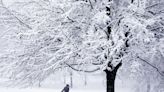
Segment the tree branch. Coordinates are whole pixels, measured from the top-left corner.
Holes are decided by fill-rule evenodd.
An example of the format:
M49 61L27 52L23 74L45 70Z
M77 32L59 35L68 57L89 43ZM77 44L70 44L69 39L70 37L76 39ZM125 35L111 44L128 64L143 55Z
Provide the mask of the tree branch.
M27 24L25 23L20 19L16 16L5 6L4 5L2 0L0 2L1 3L3 8L7 10L10 14L11 15L14 17L15 17L16 21L17 19L19 23L29 29L32 29L32 27L31 27Z
M164 3L157 3L152 5L151 5L145 8L145 9L149 9L159 5L162 4L164 4Z
M101 69L99 68L97 68L93 70L85 70L77 69L66 63L65 63L67 66L76 71L81 72L85 72L90 73L95 72Z
M67 16L67 19L71 21L72 22L76 22L74 20Z
M91 8L92 10L93 8L93 6L91 1L89 0L88 0L90 4Z
M153 68L156 69L157 72L162 76L164 76L164 74L156 67L147 61L143 59L138 56L137 57L137 58L144 62Z
M116 71L122 66L122 62L120 62L114 69L114 71Z

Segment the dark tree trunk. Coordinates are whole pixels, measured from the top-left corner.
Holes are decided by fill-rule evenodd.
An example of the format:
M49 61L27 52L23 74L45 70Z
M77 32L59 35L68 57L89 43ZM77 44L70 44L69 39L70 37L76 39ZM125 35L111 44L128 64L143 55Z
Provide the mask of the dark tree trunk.
M116 75L111 72L107 71L109 72L106 72L106 82L107 90L106 88L107 92L114 92L115 81L115 77Z
M122 64L121 61L112 71L106 70L108 69L104 70L106 73L106 89L107 91L105 92L115 92L115 80L117 71Z

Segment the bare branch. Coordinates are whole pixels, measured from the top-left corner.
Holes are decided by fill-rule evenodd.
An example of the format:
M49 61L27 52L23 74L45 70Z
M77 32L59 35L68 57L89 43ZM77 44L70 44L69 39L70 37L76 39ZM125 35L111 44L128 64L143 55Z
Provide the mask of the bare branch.
M74 20L67 16L68 20L72 21L70 22L76 22Z
M27 24L25 23L14 14L6 7L4 6L2 1L1 0L2 6L2 7L8 11L14 18L15 16L15 19L19 21L19 23L29 29L32 29L32 27L31 27Z
M92 10L93 8L93 6L91 1L89 0L88 0L90 4L91 8Z
M154 4L145 8L145 9L149 9L159 5L162 4L164 4L164 3L157 3L155 4Z
M95 72L101 69L99 68L97 68L93 70L83 70L77 69L66 63L64 63L72 69L79 72L85 72L90 73Z
M156 69L157 72L162 76L164 76L164 75L158 68L147 61L143 59L138 56L137 57L137 58L144 62L153 68Z

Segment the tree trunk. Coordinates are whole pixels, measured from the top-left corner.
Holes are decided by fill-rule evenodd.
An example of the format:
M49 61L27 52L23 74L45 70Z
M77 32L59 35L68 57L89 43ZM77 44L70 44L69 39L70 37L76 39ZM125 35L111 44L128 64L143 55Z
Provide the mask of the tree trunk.
M150 92L150 84L147 84L147 92Z
M121 61L112 71L106 70L108 69L104 70L106 73L106 89L107 91L105 92L115 92L115 80L117 71L122 64Z
M64 79L63 77L64 81L63 79L64 84L66 84L66 74L64 74Z
M108 73L106 73L106 82L107 90L106 88L107 92L114 92L115 80L115 76L116 75L112 74L113 73L108 71ZM111 77L112 76L114 77Z
M85 73L84 78L84 85L87 86L87 77Z
M150 92L151 87L150 84L150 78L147 78L147 92Z
M40 89L41 85L41 81L39 81L38 86Z
M73 75L71 70L70 75L70 86L72 89L73 85Z

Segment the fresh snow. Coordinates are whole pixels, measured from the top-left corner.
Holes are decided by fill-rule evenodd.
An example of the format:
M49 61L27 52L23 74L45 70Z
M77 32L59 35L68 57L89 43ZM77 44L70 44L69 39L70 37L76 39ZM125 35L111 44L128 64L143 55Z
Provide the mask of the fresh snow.
M41 88L35 89L22 89L10 88L6 89L4 88L0 88L0 92L61 92L61 89L45 89ZM105 89L97 89L99 90L95 89L97 90L91 89L70 89L70 92L106 92ZM122 89L117 89L116 92L132 92L130 90Z

